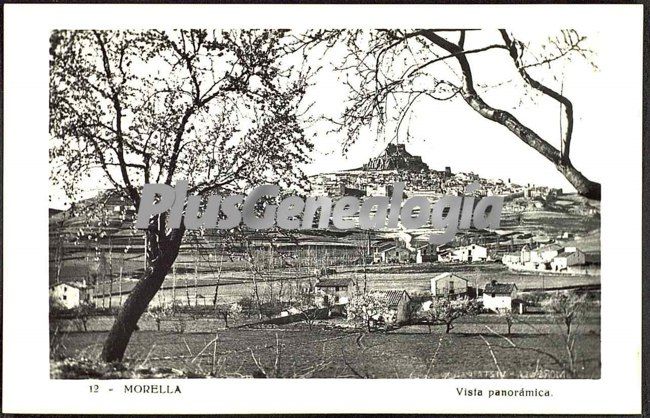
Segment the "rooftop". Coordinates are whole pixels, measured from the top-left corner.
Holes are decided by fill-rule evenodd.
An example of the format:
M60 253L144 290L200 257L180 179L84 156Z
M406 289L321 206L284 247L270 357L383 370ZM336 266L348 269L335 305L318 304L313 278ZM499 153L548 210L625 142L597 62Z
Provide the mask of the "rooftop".
M432 279L435 281L436 281L450 277L455 277L459 279L463 280L468 283L468 279L466 279L454 273L448 272L437 275Z
M504 295L508 295L512 293L516 289L516 285L513 283L486 283L484 293L490 293Z
M385 295L386 301L389 307L393 307L398 305L400 300L405 292L408 298L408 292L407 294L405 290L389 290L387 291L380 292Z
M351 279L347 278L348 279L341 278L337 278L335 279L320 279L317 284L316 282L316 287L349 287L352 281Z
M71 287L73 287L79 289L83 289L87 288L86 284L85 284L81 282L74 281L70 281L72 282L61 282L53 284L49 287L53 288L61 285L65 285Z

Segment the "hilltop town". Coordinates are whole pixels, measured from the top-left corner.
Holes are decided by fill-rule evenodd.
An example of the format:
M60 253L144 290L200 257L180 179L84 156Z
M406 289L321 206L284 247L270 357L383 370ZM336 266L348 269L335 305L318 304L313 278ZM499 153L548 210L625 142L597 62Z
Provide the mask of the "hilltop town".
M424 196L434 200L444 195L458 196L465 193L465 186L478 181L480 186L476 192L479 196L502 195L512 198L519 197L546 197L562 193L558 189L529 185L523 186L499 179L495 180L485 179L474 173L453 173L449 165L442 170L431 169L419 156L414 156L408 152L405 145L389 143L382 153L357 169L315 175L310 177L313 195L338 196L348 195L369 196L385 196L390 194L388 188L396 181L406 182L405 195L410 196Z
M460 232L452 243L442 246L431 246L426 240L428 227L412 230L360 231L293 231L288 234L277 230L266 232L243 231L257 258L262 254L272 259L269 265L274 275L276 268L327 268L385 264L454 263L500 261L511 270L569 272L589 265L596 269L599 259L598 228L599 208L583 202L574 195L563 196L560 190L530 185L522 186L501 180L486 180L473 173L453 173L448 166L443 170L431 170L419 157L410 155L403 144L389 144L383 152L359 169L318 175L310 177L313 195L343 196L355 191L359 197L389 195L392 181L406 182L405 196L418 195L436 199L445 194L461 195L469 182L478 182L477 196L501 195L507 197L503 212L502 229L491 231L472 230ZM51 284L62 282L77 282L103 289L111 281L114 292L136 278L144 270L143 237L132 225L136 210L120 196L108 191L93 198L80 202L68 211L53 213L50 220ZM231 240L226 244L222 235L216 231L204 231L200 239L188 240L177 263L177 272L198 274L200 281L213 280L212 266L227 253L225 265L232 264L233 270L247 258L242 243ZM94 289L94 299L104 294L103 290Z
M390 195L393 181L406 182L405 197L424 196L434 201L444 195L463 195L468 184L478 183L474 196L505 196L501 225L498 230L460 230L452 242L444 245L429 245L430 224L415 230L404 229L371 231L355 228L348 230L255 231L243 229L235 235L220 230L188 231L175 264L149 307L155 325L141 324L159 329L167 320L179 327L179 316L191 311L239 327L280 327L295 323L344 328L360 318L367 329L446 323L430 316L444 300L451 311L531 314L543 311L542 305L558 290L600 295L600 220L598 204L560 190L536 185L518 185L504 179L490 180L473 173L454 173L450 167L434 170L400 144L389 144L383 152L357 169L310 176L311 195L368 197ZM113 314L124 302L147 267L142 231L134 230L135 207L110 190L76 204L68 211L50 211L50 295L55 311L79 311L81 307L92 307L100 316ZM447 332L454 328L451 321L447 322Z

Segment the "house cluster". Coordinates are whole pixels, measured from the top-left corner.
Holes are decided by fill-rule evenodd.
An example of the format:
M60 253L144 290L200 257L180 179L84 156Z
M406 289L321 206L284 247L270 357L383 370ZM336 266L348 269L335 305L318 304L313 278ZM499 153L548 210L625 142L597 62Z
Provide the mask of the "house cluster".
M440 249L438 253L438 261L443 262L476 262L489 261L488 251L486 247L475 244L470 244L470 245L453 248L448 248Z
M481 300L484 308L493 312L516 311L520 313L524 313L524 302L516 298L518 290L514 283L499 283L495 280L490 281L480 292L475 286L470 285L469 280L457 274L448 272L437 275L431 279L431 293L434 298L461 298L466 297L472 299L477 299Z
M575 247L564 247L558 244L549 244L532 249L526 244L519 253L503 255L502 262L509 267L517 269L552 271L564 271L574 266L580 266L585 265L585 253Z
M388 196L390 192L386 185L392 184L397 181L402 181L406 183L405 195L410 196L425 196L429 198L438 198L444 195L453 195L457 196L465 194L466 187L472 183L479 183L479 188L474 192L478 196L505 195L519 196L528 198L539 197L547 197L557 193L561 194L561 190L551 189L541 186L528 185L526 187L512 183L509 179L484 179L474 173L452 173L451 168L447 166L442 170L436 170L429 167L420 156L410 154L404 144L388 144L384 151L376 157L372 158L364 165L355 169L314 175L310 177L313 195L326 195L332 197L339 197L351 191L357 191L366 196Z
M513 312L524 313L525 305L523 301L517 298L518 294L518 287L513 283L500 283L495 280L486 283L483 289L477 289L475 285L471 284L469 279L452 272L445 272L430 279L431 289L431 294L434 299L453 299L466 298L479 300L485 309L496 313L507 312ZM326 306L332 307L344 305L348 303L356 291L353 279L327 278L319 280L315 287L319 307ZM410 305L413 299L406 290L390 290L372 293L384 296L389 311L382 314L382 319L389 323L403 324L408 322L413 309ZM432 302L428 301L422 305L425 310L431 308L424 306Z
M374 265L380 263L385 264L399 264L415 262L417 257L418 251L403 241L399 240L395 240L392 242L385 242L374 245L372 261Z
M392 191L390 187L394 182L401 181L406 183L405 192L406 197L417 196L422 196L432 199L437 199L445 195L459 196L466 194L466 188L469 184L476 183L480 186L475 192L475 196L508 195L526 197L524 187L499 179L484 179L473 173L452 173L449 166L443 170L423 169L424 170L400 169L374 170L368 169L359 169L314 175L310 177L311 195L325 195L333 198L342 196L346 194L353 194L358 197L369 196L389 196ZM547 188L538 188L546 191L545 196L551 195Z
M372 257L373 264L389 264L418 263L438 261L443 263L464 262L483 262L491 260L486 247L476 244L472 244L458 247L442 246L436 246L427 244L416 246L410 245L397 239L393 242L386 242L380 243L374 246Z

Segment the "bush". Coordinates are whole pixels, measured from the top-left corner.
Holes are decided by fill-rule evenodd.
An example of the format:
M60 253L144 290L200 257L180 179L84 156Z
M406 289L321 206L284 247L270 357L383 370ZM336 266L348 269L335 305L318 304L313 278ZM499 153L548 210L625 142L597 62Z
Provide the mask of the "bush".
M242 299L241 297L237 303L241 306L242 312L243 315L247 316L251 316L257 311L257 307L252 297L246 296L242 297Z
M279 301L273 300L275 301L271 301L265 302L261 304L260 309L262 315L268 318L272 318L280 314L282 310L282 306Z

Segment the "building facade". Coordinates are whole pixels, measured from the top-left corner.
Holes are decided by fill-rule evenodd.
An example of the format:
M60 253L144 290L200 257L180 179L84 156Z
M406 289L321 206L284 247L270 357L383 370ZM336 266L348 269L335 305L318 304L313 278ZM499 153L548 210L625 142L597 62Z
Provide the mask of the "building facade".
M78 307L82 304L91 303L92 301L90 289L84 283L72 282L67 283L60 283L50 286L50 298L57 304L66 309L73 309Z
M451 298L468 295L468 280L454 273L443 273L431 279L431 292L433 297L453 297Z
M514 283L498 283L493 279L490 283L486 284L483 294L483 304L484 308L495 312L511 311L513 306L513 300L516 296L517 288Z

